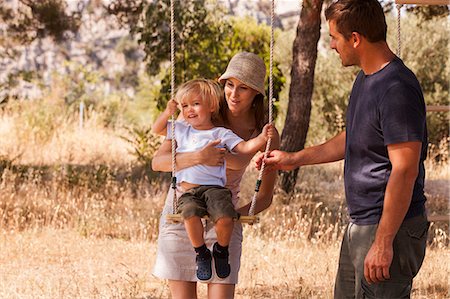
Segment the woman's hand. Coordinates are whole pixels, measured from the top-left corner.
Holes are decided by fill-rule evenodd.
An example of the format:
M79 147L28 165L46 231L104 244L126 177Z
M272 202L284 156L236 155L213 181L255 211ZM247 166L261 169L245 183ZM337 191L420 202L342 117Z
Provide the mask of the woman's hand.
M216 147L221 141L222 140L218 139L208 143L205 147L198 152L199 164L201 164L209 166L221 166L224 164L224 160L226 152L226 148L220 148Z

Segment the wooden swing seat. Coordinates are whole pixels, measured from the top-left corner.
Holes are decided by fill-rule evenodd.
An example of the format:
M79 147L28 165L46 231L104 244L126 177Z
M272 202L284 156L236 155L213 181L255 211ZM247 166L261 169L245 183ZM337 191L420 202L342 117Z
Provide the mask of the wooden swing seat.
M259 217L257 216L241 216L240 218L235 220L236 221L247 224L254 224L259 223ZM183 222L183 218L182 218L181 214L167 214L166 217L166 221L170 223L178 223ZM206 216L202 218L204 219L208 219L208 216Z

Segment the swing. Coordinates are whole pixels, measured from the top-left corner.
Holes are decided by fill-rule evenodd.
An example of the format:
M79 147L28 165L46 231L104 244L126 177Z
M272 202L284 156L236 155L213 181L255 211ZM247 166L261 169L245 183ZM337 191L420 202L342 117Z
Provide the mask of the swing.
M176 193L176 186L177 182L176 177L176 161L175 146L176 148L175 138L171 139L172 157L172 174L171 187L173 190L173 203L172 210L173 214L166 214L166 222L174 223L183 222L182 214L176 214L178 207L178 199ZM271 27L270 50L269 82L269 123L273 124L273 54L274 32L274 0L271 0ZM265 166L264 159L256 182L254 193L249 210L248 216L241 216L235 221L239 221L242 223L253 224L259 222L259 217L255 215L256 200L260 187ZM175 75L174 26L174 0L170 0L170 18L171 54L170 52L171 60L171 98L175 98ZM171 115L171 131L172 137L175 137L175 116ZM266 159L270 148L271 142L271 138L269 138L266 145L264 156ZM204 219L208 219L208 216L205 216Z

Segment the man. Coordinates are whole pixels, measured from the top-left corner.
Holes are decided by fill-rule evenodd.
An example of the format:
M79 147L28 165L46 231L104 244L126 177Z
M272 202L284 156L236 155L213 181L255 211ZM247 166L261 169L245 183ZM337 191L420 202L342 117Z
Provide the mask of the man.
M330 5L326 10L325 15L329 25L331 40L331 48L336 50L344 66L358 65L360 69L351 92L346 118L346 130L323 144L292 153L272 151L266 160L268 169L292 170L300 166L331 162L345 159L344 170L346 198L350 219L342 242L334 298L409 298L413 280L423 261L429 224L426 217L424 205L426 199L424 195L424 165L427 149L427 135L424 100L420 86L415 76L391 50L386 42L387 27L382 7L376 0L340 0ZM262 155L257 161L257 167L261 167Z

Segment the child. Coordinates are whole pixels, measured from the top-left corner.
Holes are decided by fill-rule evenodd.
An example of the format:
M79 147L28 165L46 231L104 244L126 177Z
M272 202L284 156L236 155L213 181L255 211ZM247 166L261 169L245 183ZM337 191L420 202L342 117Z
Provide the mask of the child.
M184 193L179 198L178 212L182 214L187 233L197 255L196 259L197 269L196 275L199 280L206 281L212 278L211 262L213 256L217 276L224 279L230 275L230 266L228 260L228 248L234 224L233 220L239 217L232 204L231 191L224 187L226 182L226 165L217 166L197 165L191 167L177 170L176 174L178 185ZM181 112L184 120L175 122L175 137L177 145L176 153L198 151L213 140L221 139L219 146L224 147L233 153L240 154L255 154L266 142L268 138L273 136L273 129L271 125L266 125L263 129L261 134L255 138L245 141L230 130L222 127L215 127L212 120L218 116L220 103L223 93L218 84L213 81L204 79L195 79L187 82L179 87L176 96L176 100L169 101L165 111L160 115L152 127L152 131L163 135L167 132L168 139L172 139L171 126L167 124L169 117L176 111L177 103L181 106ZM214 223L218 241L214 244L212 256L204 241L203 234L203 225L200 218L207 214Z

